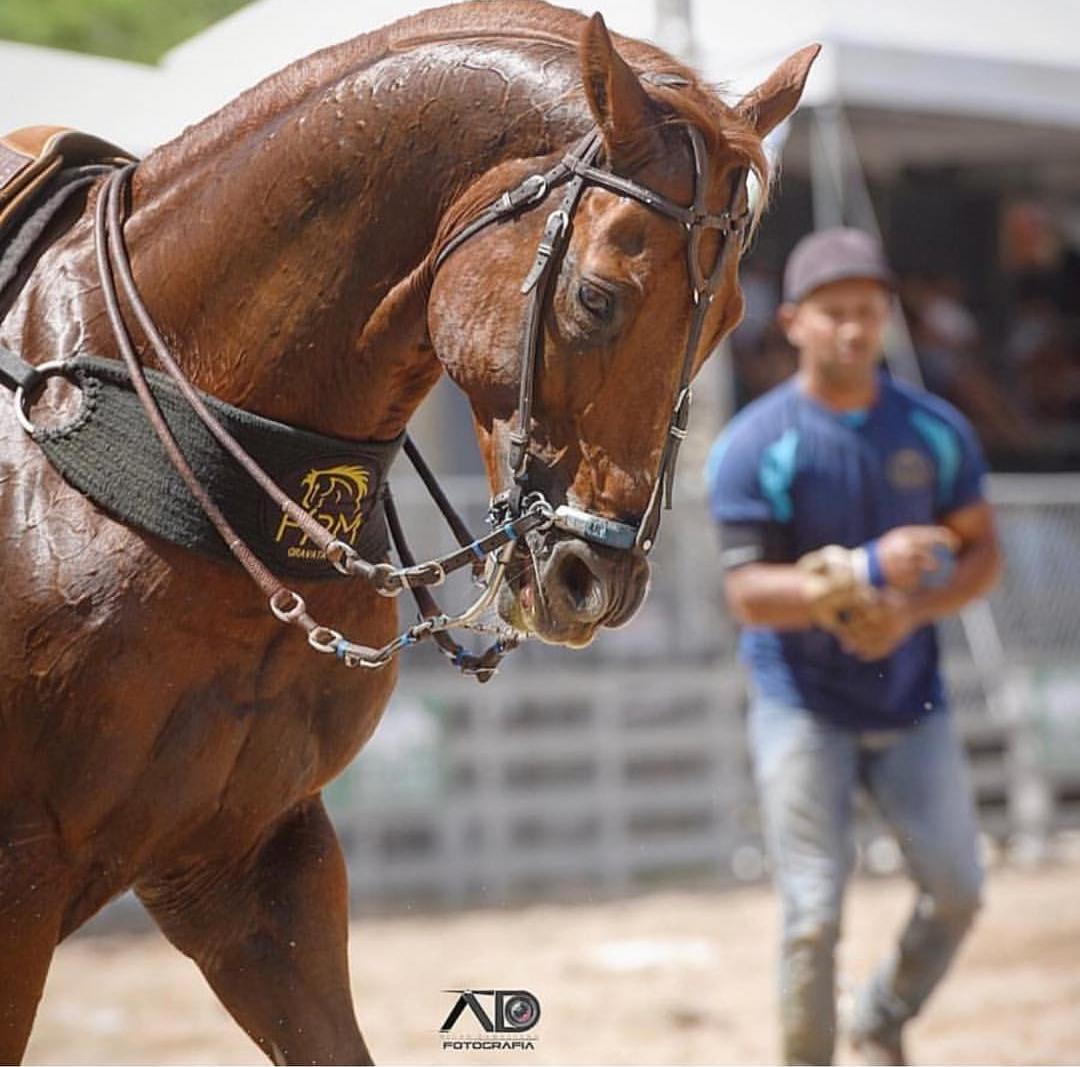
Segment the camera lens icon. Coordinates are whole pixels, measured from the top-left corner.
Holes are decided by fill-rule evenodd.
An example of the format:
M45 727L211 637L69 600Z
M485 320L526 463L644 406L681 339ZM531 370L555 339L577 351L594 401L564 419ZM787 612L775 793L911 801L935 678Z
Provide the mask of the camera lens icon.
M540 1006L538 1000L529 993L518 992L508 997L504 1005L504 1015L507 1021L512 1024L514 1030L523 1031L531 1028L536 1025L540 1015Z

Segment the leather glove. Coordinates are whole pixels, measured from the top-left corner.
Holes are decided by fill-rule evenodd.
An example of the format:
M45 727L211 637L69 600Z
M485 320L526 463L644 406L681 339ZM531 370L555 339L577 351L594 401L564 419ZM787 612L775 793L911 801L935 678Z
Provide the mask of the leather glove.
M875 591L860 578L854 550L837 545L828 545L806 554L798 560L796 566L804 573L811 616L815 624L831 632L835 632L872 606L875 598Z

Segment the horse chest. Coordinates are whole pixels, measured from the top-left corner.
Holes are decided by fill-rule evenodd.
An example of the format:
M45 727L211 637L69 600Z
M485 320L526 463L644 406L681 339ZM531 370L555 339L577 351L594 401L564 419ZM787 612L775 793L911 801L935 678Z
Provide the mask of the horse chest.
M12 440L14 460L0 479L0 510L20 536L0 543L8 579L8 619L0 646L0 675L12 697L0 722L4 751L25 756L7 761L0 785L4 797L46 796L73 850L114 851L137 864L144 856L168 850L192 835L232 826L253 834L342 771L373 731L393 686L396 671L354 672L310 649L297 632L272 619L258 591L236 570L139 537L105 517L62 482L41 458ZM313 609L363 640L388 640L396 620L395 604L346 583L307 591Z

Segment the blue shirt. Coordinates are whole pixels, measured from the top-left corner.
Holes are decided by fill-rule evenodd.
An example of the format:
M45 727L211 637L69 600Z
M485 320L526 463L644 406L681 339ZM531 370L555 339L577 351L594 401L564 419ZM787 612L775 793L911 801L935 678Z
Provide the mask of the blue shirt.
M977 439L967 419L942 399L899 383L882 373L876 403L867 411L836 413L803 393L793 377L741 410L715 442L706 469L711 514L724 527L761 527L769 531L773 562L793 562L806 553L831 543L854 548L899 525L936 523L946 514L981 500L985 462ZM867 664L844 652L835 637L818 627L793 632L750 627L743 631L740 650L758 693L765 698L808 708L840 726L858 729L886 729L910 726L928 712L945 707L936 632L931 625L916 631L887 658Z

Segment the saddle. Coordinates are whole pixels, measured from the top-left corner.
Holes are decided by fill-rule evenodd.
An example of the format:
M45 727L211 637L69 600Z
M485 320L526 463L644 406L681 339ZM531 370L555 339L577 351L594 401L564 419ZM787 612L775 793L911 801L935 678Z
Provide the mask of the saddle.
M8 231L31 210L44 187L62 170L96 164L114 166L133 161L135 157L121 148L98 137L65 127L47 126L32 126L19 129L0 137L0 235Z

